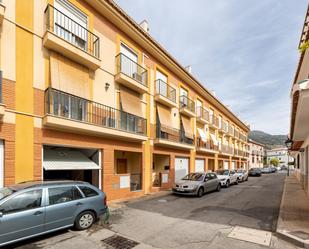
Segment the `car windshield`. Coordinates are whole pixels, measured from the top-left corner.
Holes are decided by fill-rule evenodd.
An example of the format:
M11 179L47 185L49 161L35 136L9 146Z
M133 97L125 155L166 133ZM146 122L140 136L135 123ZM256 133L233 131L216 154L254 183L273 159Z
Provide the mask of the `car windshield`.
M238 169L237 172L238 173L242 173L245 172L241 169Z
M229 175L229 171L227 170L218 170L216 171L217 175Z
M183 180L198 181L202 181L203 179L203 174L199 173L191 173L189 174L183 178L181 179Z
M11 189L6 187L4 188L0 188L0 200L4 199L5 197L9 196L15 192Z

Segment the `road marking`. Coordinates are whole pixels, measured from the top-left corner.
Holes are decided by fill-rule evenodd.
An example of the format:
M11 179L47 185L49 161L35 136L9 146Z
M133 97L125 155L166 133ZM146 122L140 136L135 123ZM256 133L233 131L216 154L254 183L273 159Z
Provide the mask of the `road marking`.
M158 202L165 203L168 201L164 199L159 199Z
M228 236L230 238L232 238L257 244L258 244L266 246L270 246L271 238L272 235L271 232L264 231L255 229L237 226L235 226Z

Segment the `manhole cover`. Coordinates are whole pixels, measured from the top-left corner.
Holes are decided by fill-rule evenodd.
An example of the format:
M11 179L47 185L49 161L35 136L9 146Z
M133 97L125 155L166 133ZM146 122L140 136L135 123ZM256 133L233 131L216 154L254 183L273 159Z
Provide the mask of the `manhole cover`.
M109 246L113 249L129 249L133 248L139 244L138 242L134 241L118 235L114 235L112 236L107 238L101 241L105 244Z
M234 227L234 228L228 236L230 238L232 238L240 240L258 244L266 246L269 246L271 241L271 232L264 231L260 230L243 227L237 226Z
M290 234L300 238L304 240L309 240L309 233L302 231L292 231L294 232L289 232Z

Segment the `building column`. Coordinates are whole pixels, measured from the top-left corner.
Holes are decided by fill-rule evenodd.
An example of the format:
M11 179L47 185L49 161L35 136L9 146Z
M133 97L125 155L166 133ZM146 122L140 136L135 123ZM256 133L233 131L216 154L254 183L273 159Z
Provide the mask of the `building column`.
M143 162L144 166L143 168L144 176L144 190L145 194L147 194L151 192L152 184L152 160L153 162L152 153L152 147L150 144L150 140L147 140L143 145L144 158Z
M190 173L195 172L195 160L196 154L195 150L190 150L190 160L189 171Z
M214 167L215 171L218 170L218 155L216 152L214 162Z

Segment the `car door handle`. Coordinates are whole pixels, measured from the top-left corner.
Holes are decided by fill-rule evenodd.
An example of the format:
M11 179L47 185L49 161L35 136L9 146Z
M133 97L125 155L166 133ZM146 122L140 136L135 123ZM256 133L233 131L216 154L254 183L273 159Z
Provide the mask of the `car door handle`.
M33 215L37 216L43 213L42 211L36 211Z
M75 205L78 206L80 206L84 204L79 202Z

